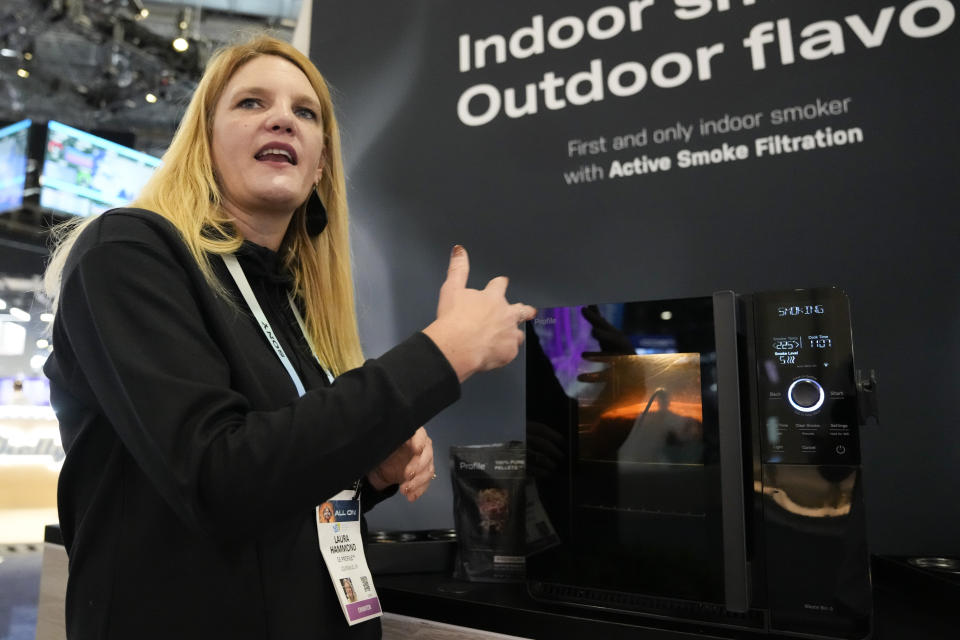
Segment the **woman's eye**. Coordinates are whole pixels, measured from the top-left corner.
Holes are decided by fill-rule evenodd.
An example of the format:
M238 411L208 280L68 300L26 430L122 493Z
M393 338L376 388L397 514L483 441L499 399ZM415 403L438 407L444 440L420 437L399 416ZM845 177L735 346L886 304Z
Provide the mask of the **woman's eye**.
M308 108L300 108L297 110L298 116L309 119L316 119L316 115L314 111Z
M238 102L238 107L243 108L250 108L259 105L259 100L252 98L244 98Z

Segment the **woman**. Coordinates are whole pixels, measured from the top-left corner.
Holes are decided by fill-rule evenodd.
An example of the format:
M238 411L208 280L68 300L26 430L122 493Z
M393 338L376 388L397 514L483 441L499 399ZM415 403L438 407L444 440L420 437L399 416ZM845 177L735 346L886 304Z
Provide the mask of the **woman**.
M363 363L354 314L344 182L337 129L327 86L310 61L284 42L264 37L223 51L210 62L161 165L132 209L115 210L75 228L58 247L47 273L47 290L57 298L53 353L45 367L67 454L59 484L60 521L71 562L66 605L69 638L379 638L379 620L348 627L319 552L314 508L344 489L358 489L363 510L399 489L412 501L421 495L434 475L432 445L421 425L459 397L459 384L474 373L504 365L514 358L523 336L516 326L533 316L533 308L505 302L506 279L497 277L483 290L467 289L467 253L455 247L434 322L379 358Z
M346 599L350 602L356 602L357 597L350 578L344 578L340 580Z
M331 523L336 522L333 503L328 500L319 506L317 518L320 523Z

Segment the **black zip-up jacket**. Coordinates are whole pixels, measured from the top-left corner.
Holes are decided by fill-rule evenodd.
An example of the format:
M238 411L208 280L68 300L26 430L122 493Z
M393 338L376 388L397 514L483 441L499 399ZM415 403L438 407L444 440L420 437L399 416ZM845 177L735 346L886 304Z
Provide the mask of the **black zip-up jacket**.
M219 257L212 261L233 302L211 290L174 228L160 216L143 210L121 209L103 214L80 235L68 258L53 333L54 350L45 367L67 455L59 480L58 508L70 564L65 614L69 639L150 639L379 638L380 620L347 626L319 550L313 507L365 475L424 423L460 396L456 375L438 348L419 332L382 356L338 377L332 387L310 353L287 302L288 279L273 251L247 242L237 255L259 303L308 391L302 398L240 296ZM365 510L382 497L367 486L360 501Z

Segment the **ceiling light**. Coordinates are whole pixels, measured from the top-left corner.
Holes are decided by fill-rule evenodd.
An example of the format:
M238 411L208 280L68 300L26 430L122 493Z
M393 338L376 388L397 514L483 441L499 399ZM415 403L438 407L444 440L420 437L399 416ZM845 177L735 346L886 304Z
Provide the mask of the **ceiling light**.
M23 68L19 68L17 71L17 75L21 78L28 78L30 74L27 70Z
M18 356L23 354L25 349L26 333L26 328L18 323L0 321L0 355L9 356Z
M40 349L44 349L48 347L49 345L49 341L41 338L36 341L36 346Z
M145 96L146 103L147 102L152 104L157 102L157 97L155 94L148 92Z
M29 61L33 59L33 55L31 52L27 51L28 52L24 52L23 56L26 61Z
M9 314L16 320L22 322L29 322L31 318L30 314L16 307L11 307L9 310Z
M661 312L660 316L662 320L667 321L673 318L672 313L672 312L668 310L664 310L666 311Z
M190 7L183 7L179 13L177 19L177 26L182 32L188 29L192 21L193 15L193 9Z
M54 319L54 314L50 313L42 313L40 316L40 320L44 322L52 322Z
M0 56L5 57L16 57L17 53L15 50L7 48L2 48L0 51Z
M37 354L32 356L30 360L30 366L33 370L40 371L48 358L48 354Z
M144 7L142 0L130 0L130 4L133 10L135 19L141 19L145 18L149 16L149 10Z
M2 310L6 309L7 305L5 301L2 299L0 299L0 310Z
M172 46L176 51L181 53L186 51L189 47L189 43L187 39L187 34L188 30L191 26L193 15L193 9L190 7L183 7L178 14L176 25L179 30L179 34L177 38L172 41Z

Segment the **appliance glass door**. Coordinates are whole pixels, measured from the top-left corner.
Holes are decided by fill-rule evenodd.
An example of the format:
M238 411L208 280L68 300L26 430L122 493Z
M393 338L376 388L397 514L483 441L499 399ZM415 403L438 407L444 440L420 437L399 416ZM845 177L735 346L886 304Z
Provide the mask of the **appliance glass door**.
M634 609L628 599L611 600L611 592L722 604L724 586L718 430L716 353L712 298L609 304L543 309L527 327L526 400L528 467L556 544L528 556L528 576L534 593L545 584L576 586L576 598L584 603Z

